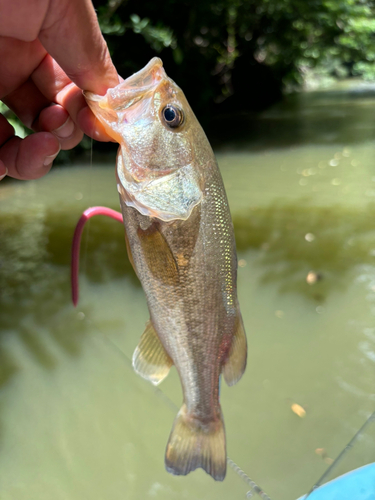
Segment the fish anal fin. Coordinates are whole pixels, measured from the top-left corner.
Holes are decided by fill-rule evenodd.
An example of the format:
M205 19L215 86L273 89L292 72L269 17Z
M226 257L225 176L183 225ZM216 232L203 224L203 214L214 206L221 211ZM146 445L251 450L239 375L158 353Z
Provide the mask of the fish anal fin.
M199 467L203 469L217 481L221 481L225 478L227 458L226 453L225 431L221 411L216 420L208 423L203 424L188 415L186 407L184 403L175 420L166 449L165 462L166 470L171 473L177 475L185 475Z
M231 386L237 383L240 379L245 371L247 359L247 342L242 317L240 312L238 309L235 326L235 332L231 344L227 359L224 362L222 372L225 380L228 386Z
M146 328L140 339L139 343L133 354L132 363L135 371L144 378L150 381L155 385L157 385L168 375L170 368L173 364L172 360L165 350L153 326L151 321L146 323Z

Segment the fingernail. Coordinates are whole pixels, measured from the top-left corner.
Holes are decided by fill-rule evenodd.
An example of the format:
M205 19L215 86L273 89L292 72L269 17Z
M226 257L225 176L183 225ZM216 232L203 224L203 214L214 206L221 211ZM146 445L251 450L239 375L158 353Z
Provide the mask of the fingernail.
M59 149L55 154L48 156L46 156L44 160L43 165L46 166L50 165L57 156L59 153L61 149L61 147L59 147Z
M8 170L9 169L5 168L5 173L1 175L0 176L0 181L8 174Z
M61 126L53 131L54 135L62 139L66 139L72 135L74 131L75 125L72 119L69 117L65 123Z

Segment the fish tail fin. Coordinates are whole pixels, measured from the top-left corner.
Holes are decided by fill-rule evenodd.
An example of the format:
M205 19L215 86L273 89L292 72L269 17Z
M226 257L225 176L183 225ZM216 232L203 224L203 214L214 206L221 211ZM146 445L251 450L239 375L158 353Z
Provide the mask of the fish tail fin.
M189 415L185 404L183 404L175 420L169 439L166 450L165 463L167 471L176 475L185 475L199 467L203 469L217 481L221 481L225 478L227 461L226 452L225 430L221 410L217 419L206 424Z

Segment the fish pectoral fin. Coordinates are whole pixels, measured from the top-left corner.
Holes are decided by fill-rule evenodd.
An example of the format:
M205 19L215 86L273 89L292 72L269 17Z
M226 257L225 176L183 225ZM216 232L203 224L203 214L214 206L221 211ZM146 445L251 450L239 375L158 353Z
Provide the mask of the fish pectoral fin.
M202 423L195 418L191 418L187 412L186 406L184 403L175 420L169 439L166 450L165 459L165 465L168 472L177 475L185 475L199 467L203 469L217 481L221 481L225 478L227 458L224 426L221 411L216 420L206 423Z
M163 284L175 286L179 284L179 272L178 267L172 252L165 238L159 229L159 225L157 222L153 222L145 231L139 228L137 232L145 260L150 271L155 279L163 283Z
M229 352L228 356L224 363L222 371L225 380L228 386L231 386L237 383L240 379L245 371L247 359L247 342L242 317L239 309L236 320L235 332Z
M139 375L157 385L168 375L170 368L173 364L172 360L165 350L153 326L151 321L148 321L144 332L141 337L138 345L134 352L132 359L133 368Z

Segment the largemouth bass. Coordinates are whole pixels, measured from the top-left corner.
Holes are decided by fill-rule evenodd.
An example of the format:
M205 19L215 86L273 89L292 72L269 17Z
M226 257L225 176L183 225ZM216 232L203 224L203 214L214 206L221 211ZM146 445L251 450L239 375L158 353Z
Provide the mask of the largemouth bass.
M154 384L160 383L167 375L172 365L176 366L183 388L183 404L175 420L166 449L165 462L167 471L184 476L200 466L216 480L223 480L226 473L226 445L223 419L219 399L219 380L222 373L228 385L233 385L241 378L246 366L247 344L236 291L237 261L233 227L224 186L213 152L205 135L180 88L166 75L160 59L154 57L147 66L102 96L86 93L87 102L110 136L120 144L117 159L117 183L125 228L128 254L147 297L150 319L133 356L133 365L136 372Z

